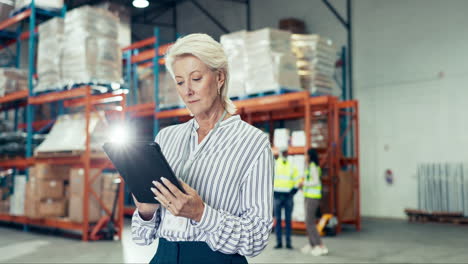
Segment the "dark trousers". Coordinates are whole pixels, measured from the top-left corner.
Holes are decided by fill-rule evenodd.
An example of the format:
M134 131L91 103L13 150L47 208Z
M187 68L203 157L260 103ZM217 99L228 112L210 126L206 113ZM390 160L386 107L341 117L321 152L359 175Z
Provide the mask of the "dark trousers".
M216 251L212 251L205 242L170 242L163 238L160 238L157 251L150 264L213 264L221 263L220 264L226 263L245 264L248 263L245 257L238 254L231 254L233 255L226 254Z
M291 246L291 222L293 207L293 195L289 194L275 193L274 200L274 212L276 220L275 230L277 239L277 244L282 244L282 210L284 207L285 215L285 226L286 244Z

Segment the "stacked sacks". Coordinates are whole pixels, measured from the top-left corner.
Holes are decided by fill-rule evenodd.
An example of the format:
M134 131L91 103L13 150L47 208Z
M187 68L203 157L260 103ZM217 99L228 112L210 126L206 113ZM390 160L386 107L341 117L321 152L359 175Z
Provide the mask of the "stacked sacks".
M335 64L337 57L337 51L336 47L331 40L317 35L292 34L291 38L292 42L292 49L297 59L297 66L299 70L301 85L305 90L309 90L311 94L329 94L338 95L337 92L336 84L333 78L335 71Z
M122 67L122 61L120 48L118 42L118 19L109 12L103 9L85 6L73 10L67 13L65 20L65 26L64 39L61 54L61 62L62 78L65 85L70 86L77 84L90 83L98 84L121 83Z
M245 67L247 59L246 54L246 41L247 31L243 30L244 31L233 32L235 33L226 34L221 36L220 41L225 51L228 61L228 65L230 77L228 87L229 85L228 96L231 97L237 97L245 95L245 82L246 76Z
M247 57L246 66L246 90L247 94L253 94L274 91L281 89L296 90L301 90L300 86L295 57L291 50L291 34L286 31L267 28L256 31L248 32L246 40L246 53Z
M38 83L34 90L35 93L51 90L57 90L61 89L62 85L60 70L61 65L60 60L60 53L64 30L64 20L61 18L54 18L42 24L38 28L39 35L38 48L37 63Z

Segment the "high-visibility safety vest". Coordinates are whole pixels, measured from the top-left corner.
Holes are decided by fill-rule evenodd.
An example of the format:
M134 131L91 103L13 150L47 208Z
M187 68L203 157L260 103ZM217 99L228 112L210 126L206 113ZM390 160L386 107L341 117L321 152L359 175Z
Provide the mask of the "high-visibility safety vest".
M308 198L317 199L321 199L322 197L322 186L320 178L321 176L321 168L318 166L313 162L312 161L309 165L308 169L306 171L306 176L304 182L303 191L304 197Z
M274 189L275 192L279 192L288 193L295 187L299 184L300 180L299 173L297 169L293 167L291 163L280 156L276 161L275 166Z

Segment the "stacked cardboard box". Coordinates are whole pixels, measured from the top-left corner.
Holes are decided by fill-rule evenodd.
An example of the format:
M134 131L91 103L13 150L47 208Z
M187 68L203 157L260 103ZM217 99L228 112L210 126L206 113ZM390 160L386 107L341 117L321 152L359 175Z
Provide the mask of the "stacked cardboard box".
M115 199L116 199L117 191L117 187L120 181L120 177L119 174L115 173L105 173L101 176L103 176L102 193L102 199L104 204L109 211L112 212ZM114 217L117 218L119 213L117 206L115 212ZM104 216L105 212L103 212Z
M61 43L63 39L64 27L64 19L57 17L39 25L39 34L38 47L37 64L38 84L34 87L34 92L42 92L50 90L58 90L62 88L61 71L60 66Z
M84 199L85 177L83 168L73 168L70 172L70 189L69 193L70 197L69 206L69 217L71 221L81 223L84 219L84 202L83 204ZM101 207L97 199L92 195L88 195L88 218L90 223L96 222L100 219L101 215ZM92 188L95 193L100 197L102 196L102 176L100 175L92 182ZM90 177L89 181L100 171L96 169L90 169Z
M26 192L25 215L31 218L37 218L62 217L66 215L66 209L67 201L65 197L65 182L68 178L70 169L68 166L42 164L38 164L30 169L30 178L27 184Z
M333 77L335 72L335 64L337 57L337 51L336 47L331 40L318 35L310 35L294 34L291 36L292 44L292 49L297 59L297 69L298 67L302 87L312 93L310 94L328 94L339 95L337 87Z
M19 69L13 68L0 68L0 97L4 96L8 94L24 90L27 90L27 71Z
M101 8L93 8L89 6L85 6L74 9L67 13L65 20L65 28L60 61L61 61L62 79L65 85L70 86L75 84L90 83L121 83L122 67L121 51L118 41L118 19L108 11Z

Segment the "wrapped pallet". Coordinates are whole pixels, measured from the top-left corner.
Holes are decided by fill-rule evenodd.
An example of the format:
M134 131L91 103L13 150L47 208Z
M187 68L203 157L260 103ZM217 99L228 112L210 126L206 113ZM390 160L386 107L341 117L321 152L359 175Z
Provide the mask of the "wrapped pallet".
M65 25L64 40L62 44L61 57L61 72L64 85L69 86L86 83L100 84L121 83L122 67L122 62L121 53L118 41L118 22L117 18L104 9L85 6L73 10L68 13L65 19Z
M246 51L246 47L247 31L244 30L240 31L227 34L221 36L220 41L225 51L228 61L229 75L230 73L228 88L229 86L228 95L230 97L238 97L242 96L246 93L245 89L245 85L246 75L245 67L247 60Z
M160 103L159 108L162 109L183 106L184 104L183 100L180 97L175 86L175 82L167 71L159 71L159 97ZM146 103L155 102L154 93L154 77L152 69L149 68L139 69L139 76L138 99L138 103Z
M62 0L34 0L35 6L44 9L61 9L64 5L64 1ZM15 0L15 10L18 10L22 8L27 7L32 3L32 0Z
M37 63L38 83L34 90L35 93L51 90L59 90L62 86L60 66L60 57L61 43L63 39L64 27L64 19L57 17L39 25L39 35L38 48Z
M12 93L28 89L27 75L27 71L19 69L13 68L0 68L0 97Z
M259 30L248 33L246 41L246 53L247 57L245 69L246 69L246 80L245 87L247 94L252 94L276 91L281 89L296 90L301 90L295 57L291 50L291 35L289 32L268 28Z
M315 34L311 35L294 34L291 36L292 44L292 49L297 59L297 65L299 72L302 88L309 90L311 94L326 94L339 95L333 76L335 72L335 64L337 57L337 51L336 47L331 40Z

